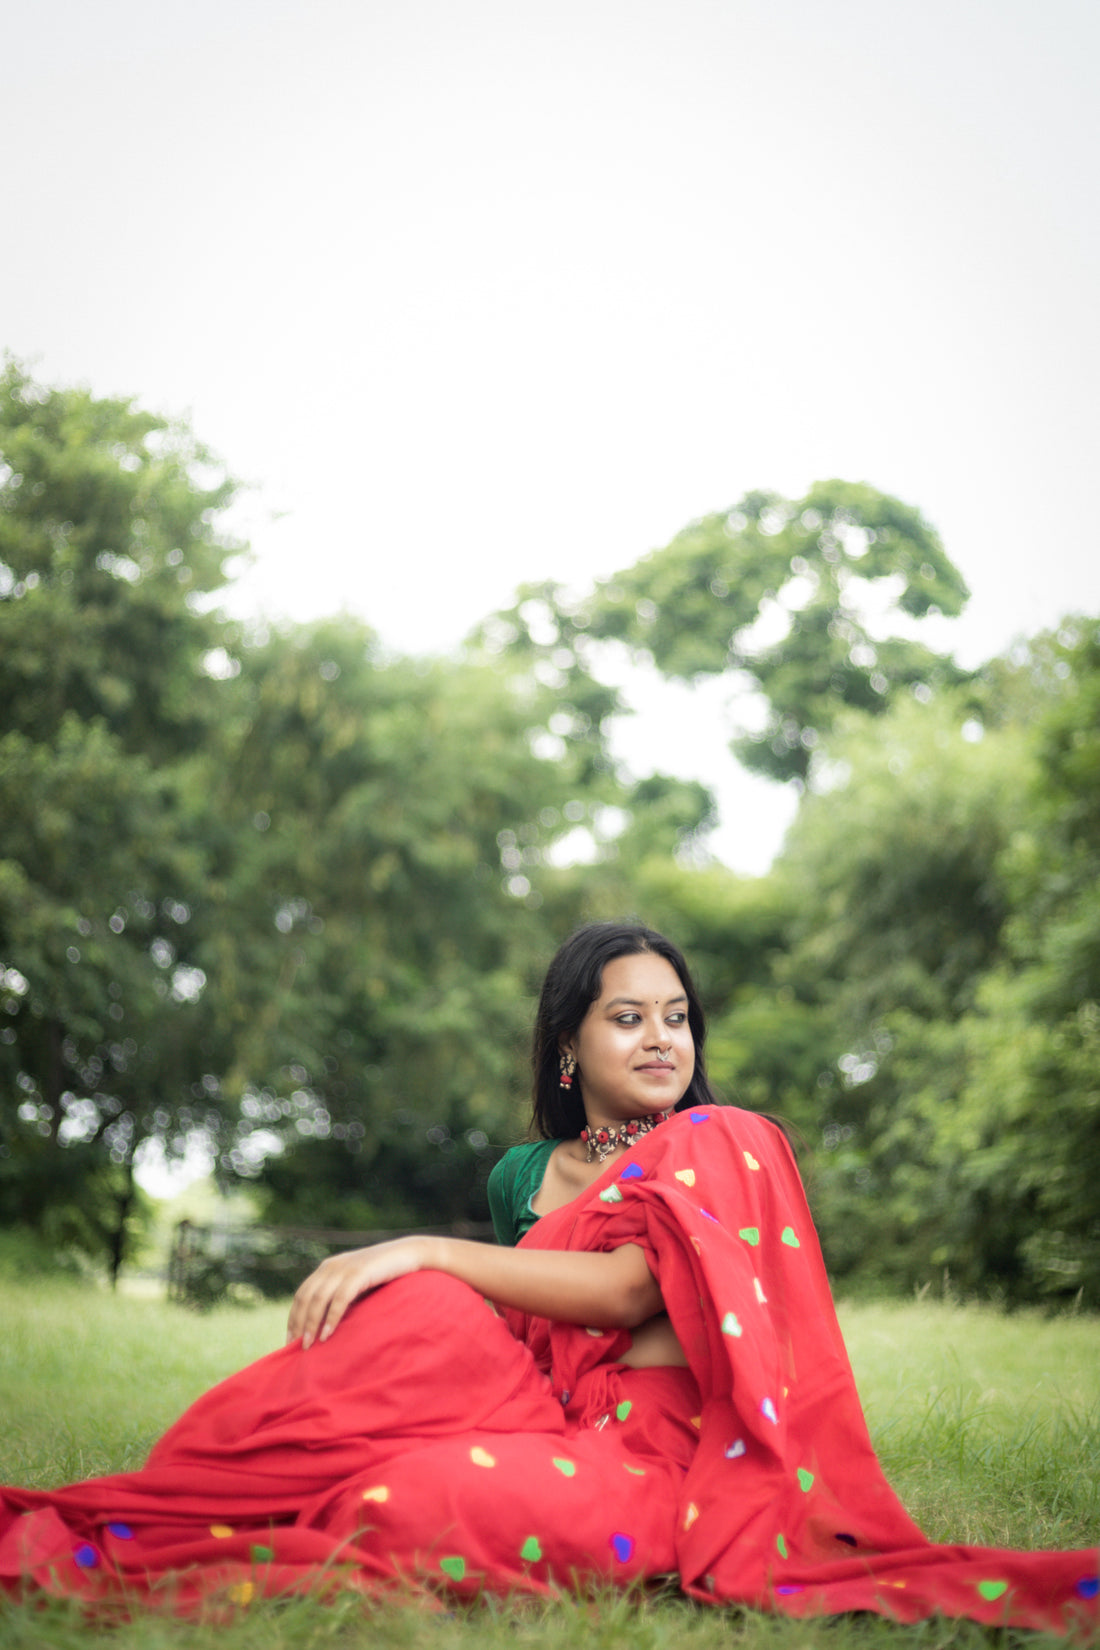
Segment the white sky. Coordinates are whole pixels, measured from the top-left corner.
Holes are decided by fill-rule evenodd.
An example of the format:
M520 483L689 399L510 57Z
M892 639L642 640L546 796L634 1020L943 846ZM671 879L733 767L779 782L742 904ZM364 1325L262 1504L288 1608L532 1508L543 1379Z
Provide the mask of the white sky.
M344 608L364 616L396 650L445 650L523 581L550 577L582 585L666 542L686 522L759 486L796 494L821 476L866 480L917 505L938 528L974 593L953 645L972 663L1073 610L1100 609L1100 562L1094 534L1100 356L1098 6L1091 0L280 0L41 0L7 11L0 46L0 130L6 155L0 258L0 340L42 375L182 414L253 488L246 517L257 560L230 600L235 611L309 618ZM719 788L726 820L717 847L740 870L764 868L788 814L786 793L739 776L725 750L722 686L695 701L650 683L619 746L634 768L695 771Z

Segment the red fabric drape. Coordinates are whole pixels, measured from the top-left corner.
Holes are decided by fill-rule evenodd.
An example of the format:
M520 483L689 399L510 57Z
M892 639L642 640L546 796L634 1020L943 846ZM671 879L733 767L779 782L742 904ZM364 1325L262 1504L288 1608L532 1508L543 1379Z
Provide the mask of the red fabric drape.
M126 1591L190 1610L201 1601L340 1585L374 1590L428 1583L469 1595L679 1574L686 1589L707 1602L735 1602L800 1615L867 1609L907 1621L938 1612L999 1624L1084 1632L1097 1624L1098 1552L1023 1553L929 1544L888 1488L872 1451L797 1173L782 1134L754 1113L707 1107L676 1116L613 1165L581 1199L538 1222L523 1246L604 1249L634 1241L645 1248L691 1368L632 1371L619 1363L624 1336L507 1313L499 1318L466 1286L433 1272L401 1279L357 1304L331 1340L303 1354L298 1344L274 1353L205 1394L162 1438L145 1469L50 1491L0 1491L0 1583L102 1600Z

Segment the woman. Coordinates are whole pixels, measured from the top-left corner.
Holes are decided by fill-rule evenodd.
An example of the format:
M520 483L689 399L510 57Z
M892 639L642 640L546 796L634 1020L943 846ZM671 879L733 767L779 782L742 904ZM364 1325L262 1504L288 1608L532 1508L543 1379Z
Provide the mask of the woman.
M0 1529L0 1580L97 1599L126 1587L163 1594L180 1610L221 1593L240 1603L258 1591L441 1584L459 1592L530 1590L676 1574L691 1595L801 1614L867 1609L909 1621L940 1611L993 1623L1071 1631L1096 1623L1096 1553L1015 1554L928 1544L885 1484L872 1453L795 1167L784 1137L766 1118L713 1104L703 1065L704 1022L685 962L669 943L645 928L590 925L564 944L545 979L535 1034L535 1119L543 1139L506 1155L490 1188L502 1248L419 1236L331 1258L302 1285L291 1308L288 1345L202 1397L155 1447L145 1470L47 1492L4 1490Z

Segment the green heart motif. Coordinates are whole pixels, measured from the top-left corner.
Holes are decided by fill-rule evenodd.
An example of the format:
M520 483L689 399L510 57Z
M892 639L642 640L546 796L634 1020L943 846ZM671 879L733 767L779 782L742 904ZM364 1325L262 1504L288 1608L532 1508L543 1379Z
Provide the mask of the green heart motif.
M554 1458L552 1463L565 1477L570 1478L576 1474L576 1465L570 1460L562 1458Z
M465 1577L466 1569L465 1559L461 1555L447 1556L440 1560L440 1569L456 1581L460 1581Z
M613 1184L601 1191L599 1195L599 1200L609 1204L619 1203L623 1201L623 1195L618 1186Z
M743 1332L741 1324L735 1314L731 1311L726 1313L722 1321L721 1327L722 1333L734 1337L740 1337Z
M623 1463L625 1470L633 1475L640 1476L646 1476L645 1469L644 1469Z
M626 1420L630 1413L633 1406L631 1400L623 1400L616 1406L616 1417L621 1422Z
M786 1540L784 1535L780 1533L776 1538L776 1548L782 1558L787 1559L789 1555Z
M804 1493L808 1493L814 1482L814 1474L803 1468L799 1468L797 1474L801 1489Z
M984 1580L978 1583L978 1591L983 1598L991 1602L1001 1597L1007 1590L1008 1585L1007 1581Z
M753 1226L740 1229L738 1235L750 1245L755 1246L759 1244L760 1238L760 1233L758 1227Z
M781 1234L781 1241L786 1245L793 1248L800 1248L800 1243L798 1238L791 1227L787 1226Z
M542 1560L542 1551L540 1543L536 1536L530 1536L525 1541L520 1552L521 1558L527 1561L536 1562Z
M273 1549L271 1547L262 1545L252 1545L250 1549L250 1554L251 1558L254 1563L269 1563L273 1561L275 1556Z

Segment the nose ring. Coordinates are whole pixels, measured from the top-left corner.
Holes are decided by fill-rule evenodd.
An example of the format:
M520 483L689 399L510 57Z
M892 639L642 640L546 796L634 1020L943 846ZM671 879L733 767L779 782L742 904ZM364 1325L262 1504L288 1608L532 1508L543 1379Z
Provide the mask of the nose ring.
M657 1049L657 1059L664 1063L670 1059L671 1055L671 1049L665 1050Z

